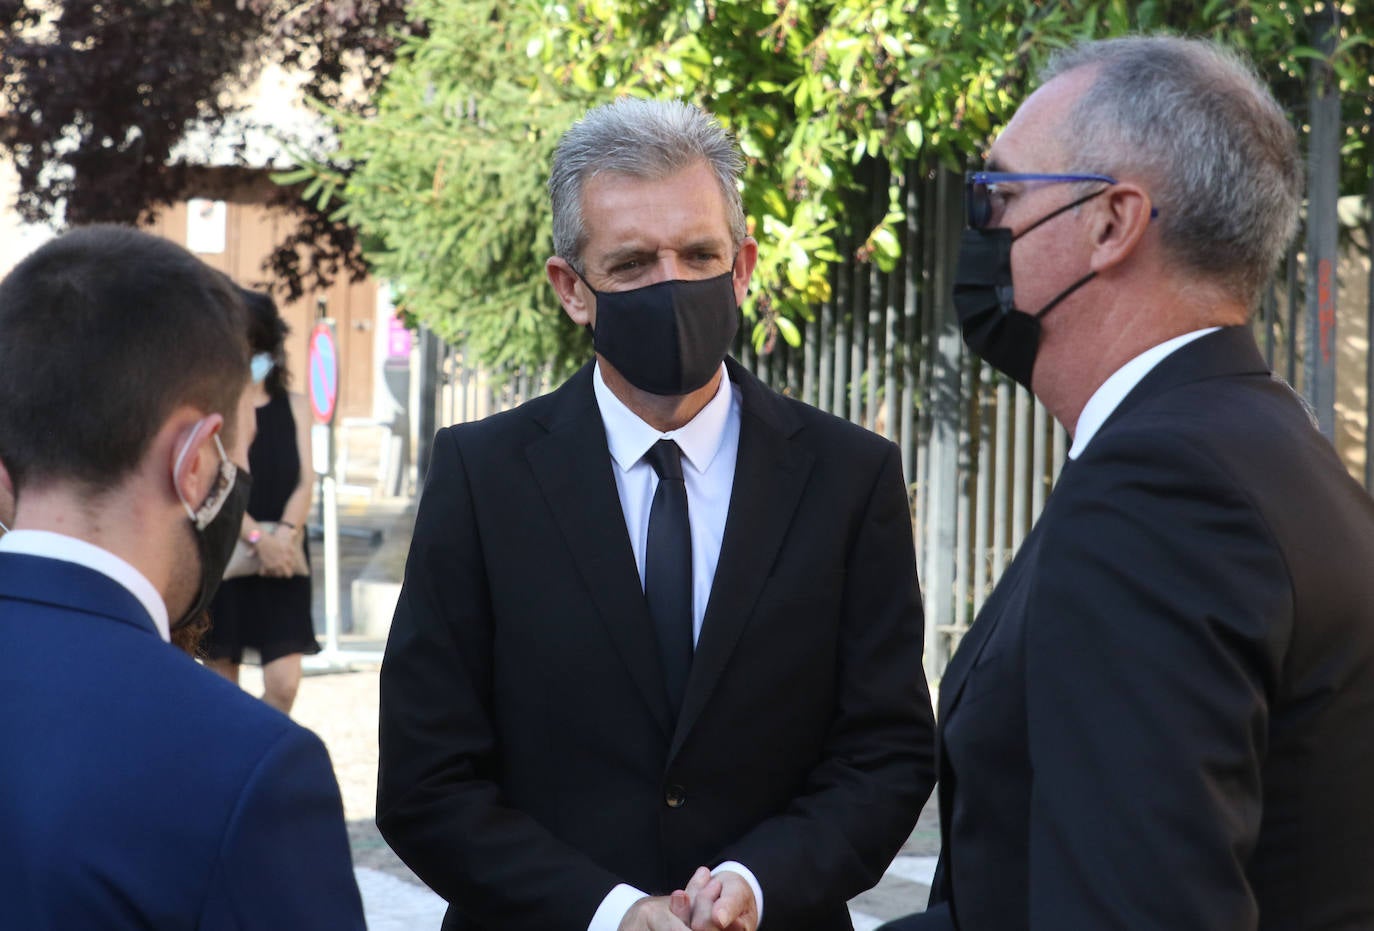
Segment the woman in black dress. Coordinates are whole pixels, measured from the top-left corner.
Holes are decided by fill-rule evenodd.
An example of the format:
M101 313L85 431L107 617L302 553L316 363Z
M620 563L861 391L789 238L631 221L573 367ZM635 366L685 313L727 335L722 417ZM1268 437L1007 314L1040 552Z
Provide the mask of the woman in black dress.
M241 289L249 314L249 340L254 353L253 368L257 428L247 459L252 480L251 493L240 536L257 550L263 574L225 580L210 607L211 626L204 645L208 666L237 684L245 646L256 650L263 668L265 701L289 715L300 683L302 655L319 652L311 617L311 581L308 574L295 574L305 552L305 530L313 489L308 405L303 396L288 391L284 341L288 328L268 295Z

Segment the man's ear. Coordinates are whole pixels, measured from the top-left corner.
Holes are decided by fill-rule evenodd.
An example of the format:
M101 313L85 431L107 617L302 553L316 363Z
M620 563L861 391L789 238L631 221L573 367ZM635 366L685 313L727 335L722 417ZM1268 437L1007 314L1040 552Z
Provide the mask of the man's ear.
M185 424L175 431L175 441L172 447L171 475L174 487L181 500L194 511L209 494L218 475L221 461L214 439L224 423L222 415L215 413Z
M1097 201L1091 213L1090 235L1093 252L1090 263L1091 270L1100 274L1118 266L1134 253L1150 226L1153 206L1147 193L1137 185L1127 182L1121 182L1109 188Z
M568 316L579 326L595 325L595 300L588 290L586 284L565 259L555 256L548 259L546 263L546 274Z
M746 236L738 249L733 270L733 282L737 305L742 305L748 292L753 270L756 266L758 255L758 248L756 240L752 237Z

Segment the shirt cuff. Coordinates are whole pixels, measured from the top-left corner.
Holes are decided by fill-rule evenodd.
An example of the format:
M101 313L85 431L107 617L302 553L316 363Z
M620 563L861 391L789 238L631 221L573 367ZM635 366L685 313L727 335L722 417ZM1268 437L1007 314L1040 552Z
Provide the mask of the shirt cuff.
M712 870L712 877L723 871L730 871L742 876L752 890L755 900L760 927L762 926L764 913L764 904L763 893L757 879L750 869L737 861L725 861Z
M647 897L647 894L629 885L621 883L615 886L606 896L594 914L588 927L588 931L617 931L627 912L640 899Z

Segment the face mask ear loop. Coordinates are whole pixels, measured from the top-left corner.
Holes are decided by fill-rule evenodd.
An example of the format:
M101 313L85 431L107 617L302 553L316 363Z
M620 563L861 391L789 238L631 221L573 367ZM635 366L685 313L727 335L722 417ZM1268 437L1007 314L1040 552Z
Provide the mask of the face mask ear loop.
M1078 289L1097 276L1095 271L1091 271L1072 284L1053 299L1044 307L1034 315L1037 320L1041 320L1053 309Z
M1041 225L1069 210L1075 208L1092 199L1106 192L1107 188L1103 188L1099 190L1086 195L1059 208L1041 218L1013 237L1013 242L1019 239Z
M175 461L173 471L174 488L190 519L194 523L198 522L196 512L182 495L176 477L180 472L183 463L193 444L195 434L204 420L198 421L193 429L192 434L184 444ZM228 458L217 433L213 437L222 463Z
M182 494L177 479L186 456L189 452L197 430L203 421L197 421L190 437L184 443L175 461L173 469L173 476L174 488L190 519L195 522L196 518L195 511L186 500Z
M569 268L576 277L594 297L599 297L599 293L590 284L582 273L575 267L571 261L565 259ZM590 336L595 340L595 328L589 323L582 326Z
M0 522L0 532L6 533L10 532L10 528L9 528L2 522Z

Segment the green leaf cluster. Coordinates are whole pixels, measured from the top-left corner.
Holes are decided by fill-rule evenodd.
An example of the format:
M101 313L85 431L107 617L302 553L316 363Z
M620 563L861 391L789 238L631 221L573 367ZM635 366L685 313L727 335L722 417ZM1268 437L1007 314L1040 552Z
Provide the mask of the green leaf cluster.
M1344 191L1361 194L1368 182L1374 4L1346 5L1335 54L1323 55L1310 46L1310 21L1325 4L1236 0L787 0L585 0L581 2L417 0L410 13L427 24L427 35L406 40L370 118L337 114L341 157L353 170L331 182L329 166L313 166L316 197L343 197L342 213L362 229L375 272L398 284L406 310L447 338L463 341L488 363L566 362L586 354L586 341L562 316L541 269L552 248L544 184L558 135L589 107L621 95L688 98L717 115L735 133L749 162L743 188L752 233L761 245L749 315L765 309L778 333L795 346L816 305L831 299L832 265L871 261L888 271L901 259L906 219L902 185L907 174L943 164L956 170L973 162L1027 93L1037 68L1053 51L1081 39L1160 30L1215 37L1247 52L1301 125L1306 105L1306 76L1315 59L1332 66L1347 116ZM873 185L887 188L886 208L874 208Z

